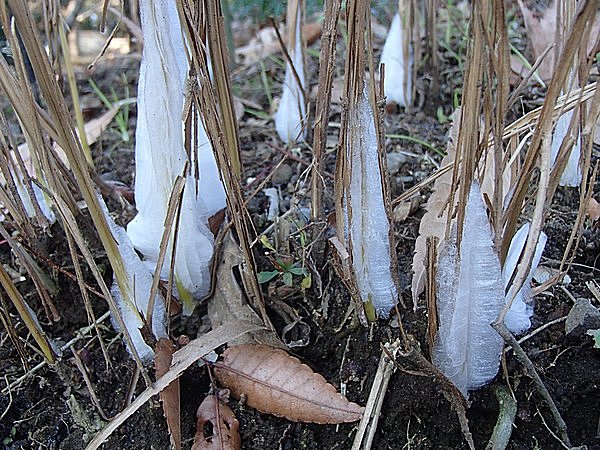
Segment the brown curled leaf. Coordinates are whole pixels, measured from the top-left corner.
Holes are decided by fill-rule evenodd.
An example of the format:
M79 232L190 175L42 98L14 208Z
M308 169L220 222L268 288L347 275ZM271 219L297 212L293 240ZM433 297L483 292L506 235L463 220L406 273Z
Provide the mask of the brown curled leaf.
M197 430L191 450L239 450L241 447L241 439L239 433L239 423L232 410L226 405L220 401L216 395L208 395L198 408L197 415Z
M413 276L411 285L414 309L416 310L420 293L425 289L427 274L425 263L427 252L426 242L428 237L438 237L438 243L437 250L439 251L444 242L448 213L453 207L448 205L449 198L452 188L452 171L449 171L435 180L433 191L428 200L425 207L426 211L421 220L419 230L419 235L416 240L412 266ZM454 163L460 119L460 108L453 113L454 120L449 133L449 138L445 156L442 160L441 167L449 166Z
M215 373L219 381L230 390L233 397L238 398L245 396L247 405L260 411L289 419L293 421L326 424L360 421L364 408L347 400L344 396L336 392L335 387L327 382L324 377L316 373L301 361L282 350L263 345L243 344L228 348L223 355L223 361L215 365Z
M181 450L180 409L180 402L179 379L176 379L159 394L168 428L173 448L177 450ZM157 341L155 348L155 362L156 378L158 379L168 372L172 362L172 357L175 350L174 346L170 339L166 338L162 338Z

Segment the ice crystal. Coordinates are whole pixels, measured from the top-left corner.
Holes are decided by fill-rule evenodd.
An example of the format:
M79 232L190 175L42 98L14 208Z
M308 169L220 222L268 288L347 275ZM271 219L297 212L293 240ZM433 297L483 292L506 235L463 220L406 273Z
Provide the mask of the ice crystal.
M466 398L469 391L484 385L496 376L499 366L503 342L501 337L491 326L504 305L504 296L499 258L494 250L490 227L479 185L475 182L471 187L467 203L460 249L457 249L456 236L450 238L441 250L438 262L437 287L437 302L439 321L439 329L433 351L433 362L456 386Z

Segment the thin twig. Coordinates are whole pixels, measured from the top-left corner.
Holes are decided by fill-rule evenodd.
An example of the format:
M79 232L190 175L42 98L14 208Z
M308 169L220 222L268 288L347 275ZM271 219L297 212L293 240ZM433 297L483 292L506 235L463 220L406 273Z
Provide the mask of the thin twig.
M497 321L492 323L492 327L500 334L506 343L512 347L516 356L526 369L533 380L539 393L546 402L553 416L560 433L562 440L570 446L570 441L568 437L566 424L548 390L541 379L532 362L519 344L514 336L507 329L503 321Z
M75 337L62 346L59 353L63 352L80 340L84 338L87 333L88 333L98 325L109 317L110 313L108 310L92 324L80 329L77 333ZM12 389L14 389L20 385L25 380L36 373L48 363L45 359L37 365L7 386L2 391L3 396Z

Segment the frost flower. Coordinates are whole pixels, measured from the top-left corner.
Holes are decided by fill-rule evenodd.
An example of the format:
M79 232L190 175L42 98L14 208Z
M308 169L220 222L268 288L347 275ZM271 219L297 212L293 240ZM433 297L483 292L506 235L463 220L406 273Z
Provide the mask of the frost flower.
M568 160L560 179L558 183L562 186L575 187L581 185L582 175L579 164L581 149L581 137L579 131L576 131L577 136L574 144L570 151ZM559 150L563 141L567 135L570 122L574 112L573 110L569 110L560 116L556 124L553 134L551 148L551 156L552 164L554 164L558 155ZM578 130L577 124L574 129Z
M495 377L498 371L503 343L501 336L490 326L502 309L505 302L499 258L494 250L491 231L479 185L475 182L471 187L467 204L462 238L459 253L456 244L456 237L450 239L441 250L438 262L437 285L437 302L439 321L439 329L434 346L432 358L434 363L461 392L466 398L469 391L479 388Z
M531 326L531 319L534 309L533 300L531 297L531 282L535 271L540 261L547 239L546 233L541 232L539 236L531 266L523 286L516 295L505 317L505 324L508 330L514 334L520 334L528 330ZM502 271L505 292L509 291L509 284L517 267L518 261L526 243L530 227L530 223L525 223L513 236Z
M352 261L359 293L363 302L371 302L379 316L387 317L391 309L396 304L398 295L391 271L391 263L389 233L390 227L383 198L382 176L379 163L378 144L373 112L365 89L359 99L356 108L349 112L349 123L354 124L350 129L346 150L351 163L350 194L350 214L345 206L345 230L351 243Z
M412 73L414 61L412 46L410 42L405 42L408 36L403 26L400 15L397 13L394 17L387 37L383 49L380 64L385 64L384 93L388 103L394 102L401 106L408 106L412 100Z
M304 70L304 58L302 48L301 25L301 10L299 2L296 2L297 8L288 7L289 46L288 51L293 67L287 62L281 100L275 118L276 130L280 138L286 143L292 143L305 138L306 134L306 124L307 116L304 92L306 84ZM295 25L293 22L295 16ZM294 68L297 76L294 74Z
M184 103L184 92L189 68L178 13L174 2L162 0L140 2L140 10L144 44L138 90L138 109L135 158L136 162L135 194L138 213L126 230L135 248L142 253L151 272L155 269L170 195L177 176L184 175L186 180L181 206L174 267L169 266L173 249L173 232L170 237L167 254L160 278L167 278L172 268L178 296L184 306L184 313L190 314L194 305L193 299L203 297L210 289L209 266L213 251L213 237L207 226L209 216L225 206L225 194L211 147L203 127L199 125L197 132L198 149L188 156L184 144L184 125L182 119ZM190 167L187 173L183 173L186 162Z
M152 275L145 264L139 258L125 230L115 225L112 219L108 218L109 224L125 266L127 274L129 292L124 296L115 280L112 285L111 292L136 350L142 362L149 362L155 353L145 342L140 331L143 324L142 317L146 316L152 283ZM152 324L152 331L155 338L166 337L166 313L164 302L160 297L155 296ZM113 320L114 327L119 329L117 322Z

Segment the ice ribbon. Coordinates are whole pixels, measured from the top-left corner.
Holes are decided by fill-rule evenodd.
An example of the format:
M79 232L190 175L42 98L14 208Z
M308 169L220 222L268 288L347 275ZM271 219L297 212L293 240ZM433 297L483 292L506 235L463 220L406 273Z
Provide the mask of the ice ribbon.
M194 305L193 299L204 296L210 289L209 265L213 250L213 237L207 226L209 216L225 206L225 195L213 153L200 120L197 131L198 151L187 154L184 144L184 125L182 120L184 103L184 89L188 75L188 61L177 9L174 2L162 0L140 2L140 11L144 44L138 89L138 118L136 132L136 168L135 191L137 215L127 227L127 232L136 249L142 253L149 268L154 271L158 256L170 194L177 176L184 175L186 180L181 207L175 261L173 269L178 296L184 305L184 313L190 314ZM169 275L173 240L171 232L166 260L161 273L162 279ZM184 167L187 162L191 164L188 173L183 175ZM199 172L199 181L193 175Z

